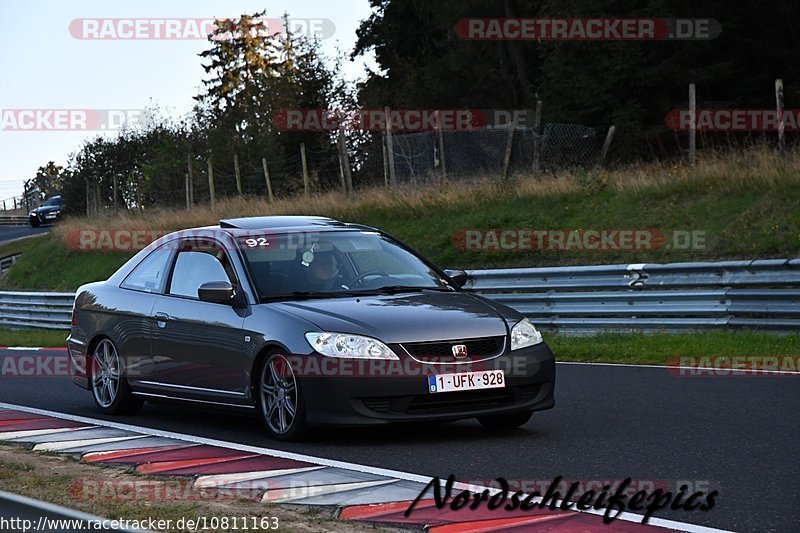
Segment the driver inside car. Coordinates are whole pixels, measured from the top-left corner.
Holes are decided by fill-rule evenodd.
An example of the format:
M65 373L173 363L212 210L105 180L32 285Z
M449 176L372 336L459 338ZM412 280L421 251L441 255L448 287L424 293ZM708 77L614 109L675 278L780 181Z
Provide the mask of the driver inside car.
M335 266L335 261L332 246L321 243L316 243L310 250L303 253L300 268L305 274L304 290L316 292L322 292L333 291L341 289L347 289L348 287L342 284L341 276Z

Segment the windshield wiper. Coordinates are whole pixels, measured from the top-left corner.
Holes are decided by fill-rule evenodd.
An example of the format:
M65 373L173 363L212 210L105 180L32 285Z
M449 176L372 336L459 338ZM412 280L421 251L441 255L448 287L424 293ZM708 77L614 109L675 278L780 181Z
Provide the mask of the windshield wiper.
M282 300L303 299L333 298L349 296L349 294L341 292L308 291L307 291L293 291L289 293L270 295L261 295L259 300L266 301Z
M388 286L379 287L372 289L368 289L362 292L364 293L395 294L405 292L421 292L427 290L451 292L452 289L445 287L426 287L416 286L394 285L386 285Z

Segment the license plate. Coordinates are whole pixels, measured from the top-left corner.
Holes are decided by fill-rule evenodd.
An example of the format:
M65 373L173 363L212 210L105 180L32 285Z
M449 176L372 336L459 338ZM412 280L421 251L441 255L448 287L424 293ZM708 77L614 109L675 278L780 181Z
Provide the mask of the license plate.
M505 387L504 371L500 370L494 370L490 371L483 371L456 373L433 375L428 376L428 387L429 393L437 393L459 391L496 388L501 388Z

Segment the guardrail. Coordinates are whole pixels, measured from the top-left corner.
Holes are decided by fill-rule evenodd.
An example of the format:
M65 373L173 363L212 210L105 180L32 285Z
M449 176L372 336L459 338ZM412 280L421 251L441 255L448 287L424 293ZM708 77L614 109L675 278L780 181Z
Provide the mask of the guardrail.
M21 254L15 254L0 258L0 277L7 272L16 261Z
M0 291L0 326L52 329L68 329L70 325L72 306L75 294L66 292L60 293L21 292L11 291Z
M800 329L800 259L782 260L732 261L700 263L643 264L489 270L468 271L470 281L466 287L486 297L513 307L529 317L540 327L570 333L613 331L684 330L748 328L778 331Z
M730 261L706 263L643 264L486 270L468 270L470 280L465 288L491 299L511 306L529 317L540 327L567 333L593 333L603 331L701 330L750 328L772 331L800 330L800 259L784 260ZM0 325L19 327L65 328L69 326L73 293L0 292Z
M0 226L23 226L28 225L29 221L27 216L0 216Z

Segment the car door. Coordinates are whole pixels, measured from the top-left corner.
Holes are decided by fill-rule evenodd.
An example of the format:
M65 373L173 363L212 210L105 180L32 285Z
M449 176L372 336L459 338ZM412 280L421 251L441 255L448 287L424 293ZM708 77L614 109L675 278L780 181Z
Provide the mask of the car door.
M138 263L119 285L119 290L114 292L114 297L108 300L115 303L115 307L102 306L96 302L92 304L96 309L96 315L102 318L97 325L100 329L112 337L123 360L127 378L131 386L135 391L138 380L148 380L153 370L152 339L154 326L151 317L156 300L164 288L170 270L173 248L167 245L161 245Z
M233 404L243 404L248 385L245 370L243 321L246 311L224 304L199 301L198 289L204 282L229 281L235 288L240 286L226 252L220 243L205 238L201 240L186 239L179 244L166 291L155 300L152 317L155 324L152 347L156 368L156 378L145 385L162 395Z

